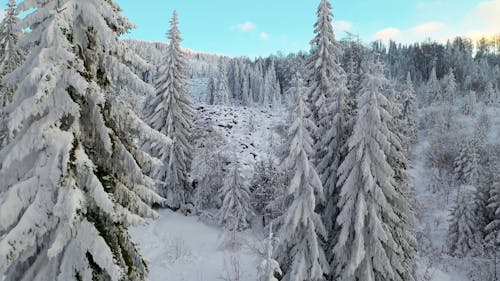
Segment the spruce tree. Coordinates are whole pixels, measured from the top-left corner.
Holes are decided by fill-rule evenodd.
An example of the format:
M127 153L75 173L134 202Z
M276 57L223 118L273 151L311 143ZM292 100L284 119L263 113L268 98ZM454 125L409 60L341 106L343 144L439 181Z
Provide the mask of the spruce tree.
M282 218L279 238L278 257L285 274L283 280L298 280L303 281L308 280L313 281L322 280L328 269L322 246L321 238L326 236L326 231L319 215L315 211L317 199L324 199L321 181L310 159L312 152L312 139L308 129L315 126L307 117L309 113L303 99L302 93L298 93L297 103L294 112L294 120L288 131L290 149L284 163L290 176L287 189L288 198L291 202Z
M425 94L424 98L427 100L424 100L424 104L431 104L437 102L439 103L442 99L442 94L441 87L437 78L436 72L436 68L434 65L433 67L430 74L429 79L425 87Z
M249 223L253 215L253 211L250 205L250 200L251 196L242 174L239 162L234 161L229 168L229 172L226 176L224 185L219 192L219 196L223 198L221 207L216 216L219 224L223 226L232 235L224 243L234 248L238 243L236 233L241 231L249 227Z
M466 199L472 197L471 192L464 192L459 195L455 204L451 212L451 216L448 234L448 246L450 255L457 257L462 258L471 253L471 252L476 246L475 234L476 230L475 231L476 220L473 211L474 210L472 202Z
M352 123L348 126L351 128L353 127L352 122L354 122L357 111L357 100L360 89L361 79L361 74L360 76L361 68L361 55L362 49L361 45L358 40L354 42L351 42L350 47L349 59L347 67L347 87L349 91L349 95L347 101L348 108L349 114L349 119Z
M398 158L394 153L393 149L397 144L397 136L388 128L391 117L386 109L389 105L389 101L381 92L383 86L387 81L383 74L383 66L379 63L370 62L366 66L359 101L359 111L352 135L348 141L349 153L339 169L339 206L340 210L337 220L338 230L333 250L332 276L334 280L411 280L413 268L409 267L413 262L407 259L412 257L404 257L405 243L412 243L411 236L408 232L408 223L403 220L409 216L408 204L405 197L406 190L399 186L396 177L398 167L392 167L391 162Z
M241 84L242 86L241 91L242 101L242 105L245 106L252 106L253 102L252 95L250 87L250 77L248 73L242 71L241 77L242 81Z
M472 117L476 116L476 111L477 99L476 92L474 91L470 91L468 95L466 96L463 108L463 114L467 115L468 116L472 116Z
M397 221L390 224L394 239L400 247L400 251L393 251L390 256L393 267L398 271L397 280L412 281L416 281L416 271L417 267L415 262L417 242L413 234L414 233L413 224L415 220L413 213L413 209L410 203L411 191L406 171L408 164L406 156L409 146L409 139L406 134L404 120L395 116L401 117L405 105L399 103L396 98L397 92L391 88L391 93L388 98L388 104L384 106L389 114L382 118L383 122L387 122L387 126L391 134L388 135L391 146L387 148L387 152L386 157L387 161L394 171L394 178L397 194L398 192L397 200L392 201L394 212L398 217Z
M213 100L212 104L217 105L228 105L229 103L229 95L230 97L228 82L227 72L225 63L222 59L219 63L218 67L218 71L216 83L214 89Z
M328 0L321 0L317 12L318 19L315 25L315 38L311 41L312 52L307 65L309 75L308 79L309 83L308 101L311 109L311 120L315 123L317 128L313 133L315 153L314 157L326 196L326 205L323 218L328 231L333 230L337 213L337 170L345 155L345 142L348 136L349 128L347 97L349 93L347 86L347 77L339 62L340 54L340 47L335 39L332 24L332 6ZM332 254L328 252L328 259L332 260ZM328 244L332 244L331 237Z
M457 95L457 88L458 88L455 77L453 68L450 68L448 73L443 79L444 86L444 90L440 93L443 95L439 98L439 102L443 103L452 104L455 96Z
M281 97L280 99L281 93L280 86L277 80L275 65L273 60L267 69L264 77L265 89L265 99L264 106L267 108L275 108L279 106L281 102Z
M216 90L215 85L215 81L213 76L210 76L209 80L208 81L207 88L206 103L210 105L213 105L215 100L215 92Z
M158 215L149 206L154 203L163 204L163 199L154 191L155 183L143 171L158 166L158 160L142 152L137 145L136 136L168 148L171 141L143 123L125 103L119 101L114 95L117 80L129 81L128 90L143 94L150 88L123 63L123 59L132 57L117 38L133 26L121 13L121 9L114 1L106 0L85 1L69 0L48 0L44 1L22 1L19 9L28 13L21 23L28 33L24 36L20 47L33 46L24 63L10 75L18 87L13 100L5 109L8 138L12 141L0 151L0 260L0 275L5 280L45 281L50 280L145 280L147 267L127 232L128 226Z
M402 105L401 118L403 122L403 130L404 134L408 139L410 143L415 143L417 140L417 104L414 87L412 82L410 73L408 73L406 83L400 97L400 101Z
M5 76L10 73L22 63L22 54L16 46L19 38L20 32L18 24L19 18L16 9L16 0L9 0L7 6L6 15L0 26L0 110L7 105L11 101L13 92L15 91L15 86L4 82ZM0 112L0 119L2 114Z
M480 161L480 156L478 152L477 142L474 137L469 139L465 140L463 144L459 154L456 158L454 162L454 171L453 178L455 182L459 185L470 185L476 187L478 182L479 177Z
M170 29L167 36L170 41L166 53L165 65L160 68L156 84L156 94L146 103L145 114L147 120L151 127L172 139L174 143L167 149L158 149L147 142L144 147L164 162L164 167L156 171L156 178L164 183L159 193L167 199L169 207L175 209L184 209L190 200L190 176L192 156L192 150L191 140L194 112L186 87L186 77L187 65L185 55L179 46L182 41L178 27L178 16L174 11L170 25Z

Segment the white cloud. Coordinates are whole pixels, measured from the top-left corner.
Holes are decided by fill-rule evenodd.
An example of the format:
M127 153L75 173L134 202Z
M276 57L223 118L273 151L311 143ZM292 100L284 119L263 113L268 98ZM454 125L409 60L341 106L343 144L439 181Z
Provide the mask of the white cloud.
M386 41L391 40L397 40L400 38L401 34L401 30L398 29L393 27L390 27L380 30L373 35L373 39L376 40Z
M464 20L462 24L466 31L464 35L473 35L477 37L485 36L489 36L500 33L500 0L494 0L492 1L487 1L479 3L473 10L466 15Z
M386 28L379 31L373 35L373 39L385 41L392 40L405 43L421 42L429 39L441 42L446 42L447 40L457 36L466 36L475 40L485 36L489 36L500 33L500 0L493 0L481 2L465 15L457 23L453 25L437 21L431 21L422 23L408 29L403 30L393 27ZM421 2L417 4L417 9L428 9L428 4Z
M405 31L402 39L406 42L424 41L429 39L444 42L448 39L455 36L455 33L449 26L441 22L433 21L431 22L426 22L413 27L409 30Z
M446 26L444 23L438 22L427 22L416 26L411 29L412 32L416 34L420 34L424 35L438 31L439 31L446 28Z
M242 32L247 32L252 31L256 29L256 25L253 22L247 21L246 22L235 25L230 29L236 29Z
M0 20L1 22L4 18L6 14L6 11L2 9L0 11Z
M351 30L353 26L352 22L346 21L334 21L333 23L333 27L336 34L340 34L345 32Z
M270 35L269 34L265 32L261 32L259 35L259 38L264 41L268 40L270 37Z

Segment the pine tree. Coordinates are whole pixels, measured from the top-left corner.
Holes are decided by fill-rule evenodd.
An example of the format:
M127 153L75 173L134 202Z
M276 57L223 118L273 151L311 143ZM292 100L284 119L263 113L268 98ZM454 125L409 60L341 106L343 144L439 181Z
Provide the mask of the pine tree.
M473 212L473 204L465 199L473 196L469 193L464 194L460 194L454 207L451 213L451 218L448 233L448 246L450 255L457 257L462 258L469 254L476 246L475 239L475 220Z
M221 60L219 63L218 70L218 75L215 86L214 90L215 90L214 94L213 103L211 104L220 105L228 105L229 103L229 91L228 80L225 63Z
M241 172L240 164L235 161L231 165L223 187L220 191L219 196L223 198L222 206L217 215L219 224L223 225L226 230L239 232L249 227L249 222L253 214L250 204L250 200L251 196L248 188L245 184Z
M441 91L441 87L437 78L436 72L436 68L434 65L433 67L426 86L425 93L425 97L423 98L426 98L425 104L431 104L434 102L440 102L442 96Z
M387 99L381 92L382 87L387 81L383 75L383 66L379 63L370 62L366 67L359 100L359 112L353 133L348 142L349 152L346 158L339 168L339 180L338 185L341 189L339 195L339 203L340 211L337 219L338 231L332 252L334 259L332 265L333 280L413 280L408 278L412 275L411 260L403 260L405 246L400 243L410 243L408 235L408 229L399 229L398 225L407 227L407 223L402 220L408 217L410 212L404 196L405 190L401 190L396 181L396 172L388 160L396 159L393 149L397 137L390 130L388 124L391 118L386 109L389 105Z
M480 170L479 161L480 163L479 155L477 149L477 142L473 139L467 139L462 145L459 155L454 162L454 173L453 178L456 183L460 185L467 184L465 185L477 186L479 175L479 168Z
M411 192L406 171L408 164L405 154L408 150L409 142L404 129L405 127L404 120L393 116L400 116L404 106L397 101L397 93L392 86L389 88L391 92L388 98L388 104L384 106L389 114L382 118L382 121L386 123L391 134L388 135L388 139L391 144L387 149L386 159L388 163L394 171L394 178L398 200L393 201L393 209L399 220L388 225L392 230L394 239L400 247L400 251L393 251L389 257L394 268L398 271L397 280L412 281L416 281L416 271L417 267L415 262L417 242L414 236L413 224L415 220L410 203Z
M192 151L191 139L194 114L194 110L189 99L189 95L185 88L186 72L186 58L180 47L182 41L178 27L178 13L174 12L170 25L170 29L167 36L170 41L166 54L166 64L160 69L156 84L156 94L147 102L145 116L152 128L169 137L173 140L173 144L167 150L157 149L149 144L144 146L164 162L164 167L156 172L157 179L164 182L164 186L159 191L167 200L169 208L184 210L190 199L190 181L189 177L191 169Z
M250 77L248 73L244 72L243 71L241 75L242 83L241 81L242 89L241 87L242 105L245 106L252 106L253 102L252 95L250 87Z
M324 116L328 114L327 106L329 101L332 101L335 94L335 86L334 75L338 75L338 71L340 67L337 63L337 55L340 54L340 48L335 40L332 23L333 14L331 13L332 7L328 0L321 0L317 12L318 19L314 27L315 38L310 43L312 47L312 53L307 63L309 87L308 102L309 100L312 116L312 121L319 125Z
M360 79L361 63L361 45L358 40L355 42L351 42L349 57L347 75L347 87L349 91L349 95L347 101L348 108L349 114L349 121L354 122L357 111L357 100L360 89L360 85L361 83ZM354 126L350 123L349 127L351 128Z
M408 72L405 87L400 97L400 101L402 105L401 118L403 122L403 131L406 138L408 138L409 142L412 143L416 142L417 138L417 108L415 92L411 78L410 72L409 74Z
M15 86L11 85L7 85L3 80L6 75L10 73L22 63L22 54L16 46L20 32L18 25L18 13L16 10L16 0L8 0L6 15L0 26L0 110L7 105L11 101ZM0 117L1 119L1 112Z
M470 91L466 98L465 103L463 109L463 113L468 116L476 116L476 109L477 99L476 94L474 91Z
M289 129L289 153L284 162L290 176L287 192L290 198L291 202L282 218L282 224L279 237L280 243L277 256L285 273L283 280L298 280L303 281L308 280L312 281L323 280L323 275L327 273L328 268L322 247L321 238L327 235L319 215L315 211L317 198L324 199L321 181L310 159L312 152L312 139L308 130L315 125L305 117L309 115L302 96L299 92L297 104L294 112L295 118Z
M309 73L309 91L308 95L312 116L312 120L316 125L317 129L313 132L315 153L314 157L326 196L326 208L323 215L326 227L329 231L333 228L337 210L337 192L336 185L338 176L337 170L345 155L345 142L348 136L349 126L347 102L348 91L346 74L339 64L340 50L339 44L335 40L332 24L332 6L328 0L322 0L317 11L318 20L314 27L316 36L311 42L313 50L307 65ZM333 258L329 255L329 259Z
M276 75L276 71L274 62L273 60L267 69L264 77L265 91L265 99L264 106L267 108L277 108L280 103L280 87Z
M215 92L216 90L215 85L215 81L213 77L214 76L210 76L207 87L207 90L206 103L210 105L213 105L215 101Z
M457 84L456 82L453 68L450 68L448 74L444 77L443 81L444 85L444 90L440 93L443 95L439 98L439 102L442 103L452 104L455 96L457 95Z
M19 85L12 102L6 107L9 144L0 151L0 225L0 275L5 280L43 281L48 280L145 280L147 267L128 234L128 226L158 215L149 206L154 203L163 204L163 199L154 192L154 180L145 175L145 171L158 166L158 160L142 152L136 144L137 136L167 147L172 142L143 123L125 103L119 101L114 94L117 80L130 81L122 86L138 93L148 92L150 88L123 63L123 59L133 57L117 38L133 26L120 12L120 7L112 0L99 0L84 2L73 0L22 1L19 9L28 13L21 25L28 29L20 47L33 46L24 63L12 73L12 80Z
M305 87L303 79L300 73L296 72L293 76L291 81L290 82L290 87L286 90L285 94L287 102L286 103L287 108L292 112L296 106L299 96L297 96L301 93L304 93L305 89ZM294 117L293 113L290 117L292 121Z

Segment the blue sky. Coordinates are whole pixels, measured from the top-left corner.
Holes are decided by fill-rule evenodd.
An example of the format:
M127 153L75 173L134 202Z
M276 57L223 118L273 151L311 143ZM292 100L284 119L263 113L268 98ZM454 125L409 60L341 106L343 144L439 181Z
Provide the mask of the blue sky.
M308 49L308 43L311 39L316 10L319 0L141 0L114 0L123 7L124 12L138 27L125 37L154 41L166 41L165 34L168 28L169 20L174 9L178 11L180 19L180 27L184 41L183 46L198 51L236 56L243 55L252 57L268 55L280 51L284 53ZM332 0L337 37L345 36L344 30L359 34L364 43L377 39L385 40L392 39L404 42L421 41L429 37L440 42L457 35L466 35L477 37L482 34L489 35L500 32L500 0L337 0ZM8 0L0 0L4 5Z

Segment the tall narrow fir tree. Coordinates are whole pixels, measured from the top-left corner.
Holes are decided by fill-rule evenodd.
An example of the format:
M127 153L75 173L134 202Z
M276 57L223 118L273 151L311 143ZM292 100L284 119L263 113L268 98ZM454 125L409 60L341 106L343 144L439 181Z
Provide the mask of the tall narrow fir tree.
M170 41L166 54L165 64L160 67L156 87L156 95L146 103L145 116L152 128L169 137L173 140L173 145L167 150L158 149L148 143L144 146L164 162L164 167L156 172L156 177L164 183L159 193L166 198L168 207L175 209L181 209L185 212L191 196L190 187L190 176L192 157L192 149L191 140L194 112L185 84L187 68L186 58L180 46L182 41L178 27L178 16L174 11L170 25L170 29L167 36Z

